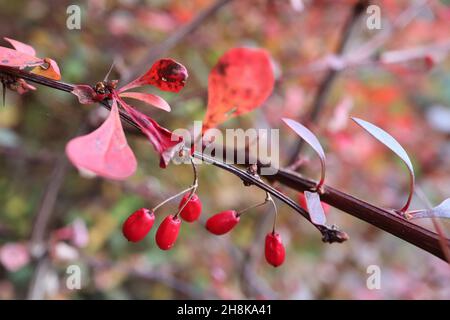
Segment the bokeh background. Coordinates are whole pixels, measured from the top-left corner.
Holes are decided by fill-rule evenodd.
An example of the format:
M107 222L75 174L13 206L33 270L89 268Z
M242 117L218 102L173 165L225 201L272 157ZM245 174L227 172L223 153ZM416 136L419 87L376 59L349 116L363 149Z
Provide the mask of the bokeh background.
M252 187L246 187L235 177L212 166L199 166L200 184L198 193L205 205L201 222L192 224L184 223L176 246L169 252L161 252L154 243L155 228L140 244L129 244L121 235L121 224L131 212L143 206L151 207L188 186L193 178L189 166L171 166L164 170L158 167L159 158L145 139L132 136L127 137L139 161L138 173L122 183L82 177L67 161L64 153L65 143L82 131L99 125L107 113L98 106L82 106L69 94L38 86L38 90L21 96L8 91L5 106L0 108L0 299L48 298L55 299L172 299L180 298L323 299L450 299L450 270L445 262L393 236L333 208L328 215L329 221L338 225L352 237L343 244L323 244L316 230L280 202L278 228L287 247L286 263L280 268L269 267L263 256L264 237L271 227L273 213L269 207L257 209L243 217L239 225L230 235L214 237L202 225L208 216L221 210L247 207L264 199L264 193ZM367 57L353 64L333 56L356 1L236 0L227 4L163 55L177 59L188 68L190 76L186 86L179 94L158 92L173 106L171 114L135 104L169 129L190 128L193 120L201 120L205 112L208 73L222 53L235 46L256 46L266 48L272 55L277 76L276 88L267 102L251 114L227 122L220 128L281 127L280 163L286 164L297 138L279 121L283 116L303 121L309 113L318 88L331 67L341 70L327 93L318 122L309 126L320 136L328 157L327 183L379 206L400 207L407 196L408 178L406 169L388 150L347 119L349 115L361 117L386 129L405 147L414 163L420 195L414 197L413 208L425 208L425 198L435 205L450 195L450 7L449 1L371 1L381 8L382 30L369 30L366 26L367 14L363 13L350 30L344 52L347 57L356 57L360 49L381 33L383 41L375 46ZM93 84L103 79L112 62L116 62L113 78L124 77L143 56L158 48L170 35L191 22L198 13L213 4L213 0L27 1L1 1L0 8L0 35L32 44L40 55L52 57L59 63L64 82ZM315 155L305 148L299 173L317 179L318 165ZM78 265L82 272L82 289L70 290L66 287L68 265ZM66 9L71 3L81 7L81 30L68 30ZM369 290L366 286L368 265L378 265L381 270L381 290ZM157 221L176 210L178 202L174 201L158 212ZM443 230L449 235L449 222L439 221ZM416 222L434 231L430 220ZM297 192L282 190L297 200ZM398 58L380 63L379 57Z

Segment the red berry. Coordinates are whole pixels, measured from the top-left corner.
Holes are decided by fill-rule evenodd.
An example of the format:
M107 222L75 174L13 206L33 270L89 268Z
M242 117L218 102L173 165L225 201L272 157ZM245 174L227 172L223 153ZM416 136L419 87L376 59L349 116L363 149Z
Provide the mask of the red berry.
M193 194L192 198L190 200L180 213L181 216L185 221L190 222L196 221L199 217L201 213L202 209L202 204L199 198L196 194ZM180 208L185 204L188 199L191 193L187 193L182 199L179 205L179 209Z
M168 250L172 248L176 241L178 236L181 225L181 220L177 217L172 216L174 215L169 215L163 220L158 229L156 233L155 238L157 244L160 249L164 250Z
M285 257L285 249L280 236L278 233L271 233L266 234L265 243L265 257L267 262L273 266L277 267L284 263Z
M298 195L298 200L299 204L304 210L308 211L307 207L306 198L304 194L305 193L300 192Z
M298 195L298 201L300 206L306 211L308 211L305 194L301 192ZM321 202L323 209L325 214L328 214L330 210L330 206L327 203Z
M214 215L207 220L206 225L206 229L212 233L218 235L222 235L228 232L238 223L240 218L235 210L227 210Z
M145 208L141 208L130 215L127 219L123 224L122 229L123 234L127 240L133 242L137 242L143 239L148 233L153 225L155 218L153 212Z

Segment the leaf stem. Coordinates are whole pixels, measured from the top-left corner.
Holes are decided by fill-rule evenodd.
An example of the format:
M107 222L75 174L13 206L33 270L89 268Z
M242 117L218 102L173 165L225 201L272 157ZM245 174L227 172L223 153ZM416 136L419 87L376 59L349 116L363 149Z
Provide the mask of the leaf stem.
M189 156L190 161L192 166L194 178L194 180L191 187L192 187L188 199L184 203L179 209L177 213L175 214L174 218L178 217L178 216L187 205L194 195L196 190L198 186L198 176L197 169L192 156Z

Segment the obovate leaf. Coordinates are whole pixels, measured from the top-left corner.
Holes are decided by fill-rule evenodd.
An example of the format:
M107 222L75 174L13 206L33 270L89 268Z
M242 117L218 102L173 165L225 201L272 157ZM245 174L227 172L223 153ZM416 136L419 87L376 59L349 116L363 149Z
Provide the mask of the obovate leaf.
M269 97L272 92L274 84L274 76L269 53L263 49L243 48L233 48L226 52L220 59L209 75L208 84L208 101L207 110L204 121L204 130L216 126L232 117L246 113L260 107L263 102Z
M119 93L133 88L145 85L152 85L158 87L160 90L174 92L179 92L184 86L188 77L187 69L181 64L174 60L166 58L167 59L161 59L155 62L149 70L143 75L123 87L119 89Z
M66 146L66 153L71 162L79 169L88 171L109 179L123 180L135 173L137 165L136 159L131 149L127 143L125 135L122 126L116 101L113 101L111 110L107 119L99 128L87 135L72 139Z
M404 149L392 136L382 129L376 126L371 123L364 120L358 118L352 117L351 119L364 129L370 134L396 154L406 165L409 171L410 179L410 190L408 198L406 203L402 209L399 210L402 212L406 212L411 202L412 197L414 190L415 178L413 166L411 161L409 157Z

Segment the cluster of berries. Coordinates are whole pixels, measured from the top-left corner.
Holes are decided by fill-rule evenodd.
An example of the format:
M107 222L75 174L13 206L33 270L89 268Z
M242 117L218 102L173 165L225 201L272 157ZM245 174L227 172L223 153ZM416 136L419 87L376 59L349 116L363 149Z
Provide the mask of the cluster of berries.
M196 221L200 216L202 209L202 203L197 195L189 192L181 199L179 206L179 213L167 216L161 223L156 233L155 238L156 243L161 250L168 250L172 248L176 241L181 227L181 219L190 223ZM155 216L153 211L145 208L141 208L130 215L124 223L122 229L124 235L130 242L138 242L145 238L154 224ZM218 235L222 235L227 233L235 227L239 221L241 213L234 210L227 210L214 215L207 220L206 225L206 229L213 234ZM279 266L284 262L285 256L285 249L279 234L273 231L266 235L265 244L265 257L268 263L275 267Z

